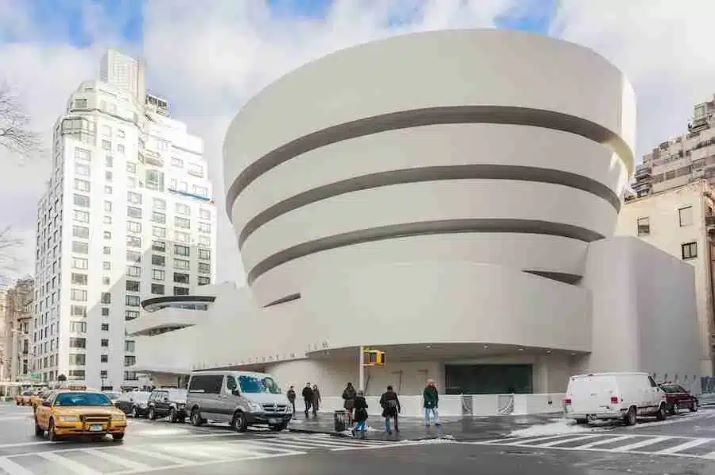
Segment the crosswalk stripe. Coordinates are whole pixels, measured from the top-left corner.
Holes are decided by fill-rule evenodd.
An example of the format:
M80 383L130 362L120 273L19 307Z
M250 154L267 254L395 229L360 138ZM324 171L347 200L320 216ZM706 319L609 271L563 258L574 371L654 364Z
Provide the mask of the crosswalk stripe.
M152 467L148 465L132 460L125 458L119 456L108 452L109 451L90 448L92 449L84 449L83 451L91 455L105 460L117 465L122 466L136 470L145 470Z
M610 443L618 442L629 439L631 439L635 436L628 435L622 436L614 437L599 441L589 443L584 445L578 446L579 449L586 449L591 448L595 446L604 445Z
M558 435L546 436L534 438L528 437L530 438L518 438L513 442L502 444L505 445L525 445L530 444L534 442L538 442L550 440L565 437L569 434L560 434Z
M538 444L534 445L534 447L544 448L577 441L582 440L592 439L600 436L600 434L592 434L590 435L585 435L571 438L562 440L558 440L550 442Z
M307 443L314 444L321 447L328 447L335 446L340 447L344 446L365 445L383 445L371 442L373 441L353 440L349 439L341 440L325 440L301 438L285 438L285 440L295 441L301 443ZM282 439L273 439L276 440L284 440Z
M306 449L329 448L334 446L326 446L310 442L296 441L290 440L286 441L280 440L271 440L269 441L262 441L258 442L269 446L299 448Z
M16 475L35 475L29 470L28 470L22 466L6 457L0 457L0 468L9 474Z
M286 452L292 452L285 449L315 449L316 447L295 443L286 443L281 445L281 446L269 444L265 442L257 441L242 441L234 445L246 445L269 449L270 450Z
M190 460L175 456L171 456L153 451L139 448L135 447L123 446L121 448L124 450L142 455L144 456L156 458L157 459L171 462L173 466L174 465L187 464L192 462Z
M688 442L683 443L670 448L655 452L657 454L671 454L679 452L683 450L705 444L713 440L714 439L706 439L698 438L700 439L695 439Z
M702 457L707 459L711 459L715 460L715 451L704 455Z
M654 437L649 439L616 448L612 449L612 451L619 452L623 452L655 444L667 440L672 439L669 437Z
M101 475L101 472L96 471L85 465L64 456L59 455L52 452L39 452L34 454L35 455L45 459L50 462L63 466L70 470L73 474L82 475Z

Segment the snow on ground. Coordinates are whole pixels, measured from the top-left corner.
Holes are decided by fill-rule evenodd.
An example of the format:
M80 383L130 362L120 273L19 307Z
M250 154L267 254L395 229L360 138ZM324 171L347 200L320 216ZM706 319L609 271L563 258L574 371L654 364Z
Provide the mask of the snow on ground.
M511 437L520 437L543 436L589 432L604 430L600 425L576 424L575 421L567 419L552 419L552 422L534 425L527 428L515 430L508 435Z

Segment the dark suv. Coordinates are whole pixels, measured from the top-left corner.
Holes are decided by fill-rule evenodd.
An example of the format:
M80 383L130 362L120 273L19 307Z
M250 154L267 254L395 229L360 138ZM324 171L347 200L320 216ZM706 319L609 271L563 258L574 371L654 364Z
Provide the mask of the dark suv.
M154 420L158 418L169 417L170 422L183 422L187 416L185 411L186 399L186 389L165 388L153 390L147 403L148 411L148 415L149 419Z
M698 399L681 386L673 383L660 384L660 388L666 393L667 407L671 415L675 415L681 409L688 409L692 412L696 412L698 409Z

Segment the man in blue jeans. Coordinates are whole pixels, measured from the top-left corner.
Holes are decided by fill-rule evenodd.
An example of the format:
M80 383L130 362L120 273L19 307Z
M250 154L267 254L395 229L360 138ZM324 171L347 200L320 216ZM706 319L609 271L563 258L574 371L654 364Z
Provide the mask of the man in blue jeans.
M438 392L435 386L434 380L429 379L423 392L423 396L425 416L425 426L430 427L430 412L432 415L434 420L435 426L440 427L440 422L438 408Z

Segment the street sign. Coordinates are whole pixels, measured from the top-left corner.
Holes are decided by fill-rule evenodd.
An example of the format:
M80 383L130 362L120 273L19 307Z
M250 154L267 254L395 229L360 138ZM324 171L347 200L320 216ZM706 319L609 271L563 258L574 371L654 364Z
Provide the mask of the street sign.
M31 379L36 380L41 380L42 375L41 374L40 372L32 372L30 376L31 376Z

